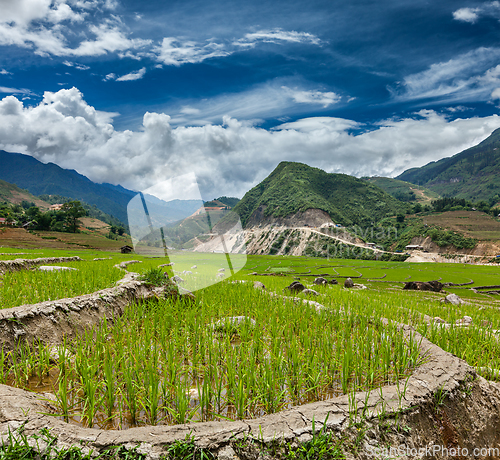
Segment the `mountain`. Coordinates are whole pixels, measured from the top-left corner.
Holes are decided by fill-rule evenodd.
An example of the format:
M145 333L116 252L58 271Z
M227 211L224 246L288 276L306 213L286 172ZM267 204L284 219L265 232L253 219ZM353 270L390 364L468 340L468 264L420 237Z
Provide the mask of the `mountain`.
M27 191L20 188L17 185L6 182L7 181L0 180L0 202L6 202L12 204L20 204L24 201L31 203L33 203L40 208L45 210L49 208L50 204L36 197Z
M395 179L422 185L443 196L453 196L477 202L481 200L491 200L500 194L500 176L498 172L500 168L500 129L497 129L486 139L477 145L461 152L451 157L442 159L436 162L432 162L420 168L413 168L405 171Z
M391 196L380 188L365 181L348 175L328 173L301 163L289 162L281 162L267 178L249 191L233 209L240 216L243 226L250 227L263 222L270 223L274 222L287 223L282 219L296 215L296 224L307 222L308 218L314 219L314 226L330 218L333 222L346 226L357 224L366 226L389 215L405 212L405 204ZM311 210L317 210L314 214Z
M417 186L411 183L391 178L374 176L376 177L368 177L363 179L381 188L394 197L401 201L425 204L430 203L431 201L439 198L439 194L424 187Z
M16 185L27 190L34 195L40 195L44 194L65 196L77 200L82 200L89 204L97 206L100 210L117 218L123 223L127 223L127 213L126 208L129 201L137 193L122 187L109 184L98 184L73 170L64 169L52 163L45 164L30 156L17 153L9 153L0 149L0 179Z

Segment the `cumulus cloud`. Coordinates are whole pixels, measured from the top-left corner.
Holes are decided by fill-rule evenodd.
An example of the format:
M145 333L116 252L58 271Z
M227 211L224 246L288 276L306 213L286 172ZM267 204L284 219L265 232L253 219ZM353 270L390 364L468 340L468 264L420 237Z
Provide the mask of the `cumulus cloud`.
M478 18L478 9L476 8L462 8L453 12L453 18L460 21L472 23L476 22Z
M500 58L500 48L486 48L482 47L456 57L447 61L433 64L427 69L418 73L406 76L397 88L388 88L396 100L409 100L433 98L441 100L456 101L479 100L488 101L493 89L500 85L500 67L497 63Z
M74 88L61 90L55 93L47 92L38 106L28 107L14 96L8 96L0 101L0 148L29 154L45 162L55 162L63 167L75 169L96 181L118 183L134 189L144 189L168 178L191 172L197 174L204 198L226 194L239 196L265 177L281 160L300 161L333 172L340 172L358 175L394 175L408 168L421 165L458 152L479 142L500 126L500 116L451 120L432 111L421 112L410 118L383 121L376 129L359 134L353 134L361 127L356 121L329 117L309 118L282 125L272 131L249 125L227 116L222 124L193 127L180 126L173 127L168 114L147 112L138 131L118 131L112 125L112 114L102 113L86 103L81 92Z
M146 73L146 68L144 67L139 70L122 76L116 79L116 81L132 81L142 79Z
M478 7L472 8L467 7L461 8L453 12L453 18L456 20L473 24L478 21L481 16L486 17L492 17L500 20L500 1L494 1L492 2L487 2L482 5Z
M11 75L12 73L4 69L1 69L0 72L1 75Z

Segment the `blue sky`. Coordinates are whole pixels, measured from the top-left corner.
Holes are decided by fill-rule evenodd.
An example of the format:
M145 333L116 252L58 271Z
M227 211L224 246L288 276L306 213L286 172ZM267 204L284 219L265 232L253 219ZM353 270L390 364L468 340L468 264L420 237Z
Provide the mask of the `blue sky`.
M282 160L301 161L330 171L358 175L396 175L406 169L449 156L484 139L500 125L500 2L468 1L280 1L235 2L224 1L32 0L0 0L0 148L27 154L74 169L96 181L116 183L139 190L172 176L194 172L197 176L205 199L224 194L240 196L264 177Z

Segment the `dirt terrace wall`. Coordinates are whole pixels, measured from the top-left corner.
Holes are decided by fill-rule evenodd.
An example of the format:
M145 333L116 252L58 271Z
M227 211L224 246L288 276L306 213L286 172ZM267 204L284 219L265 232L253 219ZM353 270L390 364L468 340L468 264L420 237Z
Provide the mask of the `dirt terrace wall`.
M25 259L19 259L3 261L0 261L0 273L4 273L8 271L15 271L27 269L40 265L45 264L76 261L82 261L81 257L75 256L73 257L55 257L47 258Z
M461 360L433 344L409 327L403 326L403 333L420 342L421 352L427 355L427 360L400 386L385 386L381 391L355 394L358 417L364 410L365 420L357 429L349 421L354 413L348 395L324 401L295 407L289 410L252 420L196 423L172 426L148 426L119 431L107 431L74 426L45 414L53 409L48 401L40 401L40 395L0 384L0 432L5 440L9 429L14 430L25 424L25 434L37 434L41 428L48 427L57 438L59 446L83 445L97 452L115 445L136 446L151 459L159 458L174 441L193 435L197 444L218 453L221 460L258 458L250 440L255 439L268 446L279 441L301 442L311 438L313 419L318 430L328 415L327 427L339 437L345 436L347 457L370 458L370 449L374 447L403 445L419 448L434 444L447 446L476 447L496 447L500 445L500 388L495 384L477 376L474 369ZM86 325L88 317L94 318L120 313L131 298L151 295L150 291L136 281L128 281L121 286L84 297L82 307L76 311L72 309L76 304L73 299L17 308L2 312L2 340L8 344L13 343L15 335L7 318L13 318L34 329L32 335L59 342L64 330L73 331L76 323ZM360 426L367 432L359 446L352 441L359 433ZM442 392L448 392L443 406L437 404L436 396ZM245 451L238 450L235 443L238 439L248 444Z
M71 338L85 329L99 323L104 318L110 320L114 317L122 315L127 305L132 301L154 297L161 295L161 288L152 289L138 281L134 280L135 274L127 274L115 287L106 289L93 293L72 298L50 301L0 310L0 344L6 351L14 348L19 340L31 342L40 341L46 344L57 344L62 343L64 337Z

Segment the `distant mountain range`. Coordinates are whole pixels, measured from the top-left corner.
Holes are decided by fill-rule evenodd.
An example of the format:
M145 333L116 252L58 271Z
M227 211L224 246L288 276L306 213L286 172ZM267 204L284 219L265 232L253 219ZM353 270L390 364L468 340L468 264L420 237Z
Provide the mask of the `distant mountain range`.
M60 195L95 205L102 211L115 217L123 223L127 223L127 215L126 208L129 201L137 193L120 186L109 184L96 184L86 177L73 170L64 169L53 163L45 164L30 156L17 153L10 153L0 149L0 179L27 190L34 195Z
M451 157L442 159L436 162L432 162L420 168L413 168L405 171L395 179L397 179L426 187L443 196L452 196L466 199L476 202L483 200L494 200L500 193L500 129L496 129L489 137L479 144L461 152Z
M253 226L264 220L277 219L314 209L319 210L327 214L333 222L346 226L357 224L362 225L369 225L389 215L393 215L405 211L405 204L390 195L380 188L365 181L348 175L328 173L322 170L301 163L289 162L281 162L271 174L258 185L251 189L233 209L240 216L243 226Z

